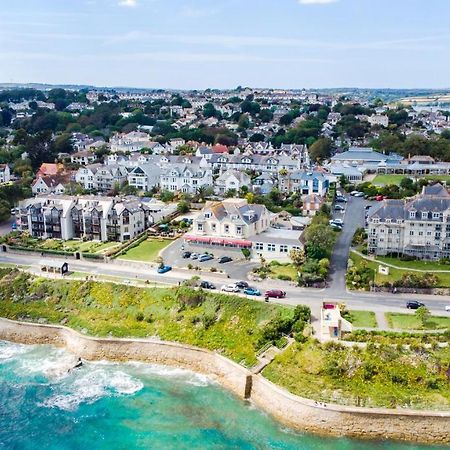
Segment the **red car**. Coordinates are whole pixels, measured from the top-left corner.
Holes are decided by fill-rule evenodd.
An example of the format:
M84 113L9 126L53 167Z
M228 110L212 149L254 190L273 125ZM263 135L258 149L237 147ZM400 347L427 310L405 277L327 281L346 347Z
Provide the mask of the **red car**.
M384 196L382 195L377 195L375 198L376 201L382 201L384 200Z
M269 290L265 292L265 298L283 298L286 296L286 292L280 290L272 289L274 290Z

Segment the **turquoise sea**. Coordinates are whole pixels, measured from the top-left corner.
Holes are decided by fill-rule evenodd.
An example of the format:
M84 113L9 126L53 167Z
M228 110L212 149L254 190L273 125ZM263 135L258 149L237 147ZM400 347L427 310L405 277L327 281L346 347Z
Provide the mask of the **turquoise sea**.
M242 401L206 377L184 370L139 363L85 363L81 368L66 372L73 362L73 357L63 350L47 346L24 346L0 341L0 449L81 449L85 450L120 449L286 449L355 450L390 449L394 450L436 448L387 442L361 442L348 439L330 439L297 433L285 428L248 403Z

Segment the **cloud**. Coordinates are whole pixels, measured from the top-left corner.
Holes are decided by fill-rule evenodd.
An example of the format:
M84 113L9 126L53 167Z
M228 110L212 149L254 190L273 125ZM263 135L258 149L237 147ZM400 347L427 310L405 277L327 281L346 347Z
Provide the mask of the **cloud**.
M185 6L180 9L180 15L187 18L201 18L213 16L218 14L220 10L213 8L195 8L191 6Z
M340 0L298 0L299 4L304 5L319 5L335 3Z
M137 4L137 0L120 0L118 4L119 6L128 7L136 7L138 3Z

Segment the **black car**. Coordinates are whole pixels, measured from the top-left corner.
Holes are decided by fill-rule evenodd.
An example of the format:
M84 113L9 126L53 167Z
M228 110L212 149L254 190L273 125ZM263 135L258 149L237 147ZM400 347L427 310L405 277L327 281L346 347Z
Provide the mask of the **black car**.
M425 306L425 304L418 301L409 301L406 303L406 307L409 309L417 309Z
M201 288L208 289L216 289L215 285L207 281L202 281L200 285Z
M232 261L232 258L228 256L222 256L218 261L220 264L230 262Z
M185 259L190 258L190 257L192 253L193 252L186 251L182 253L182 257Z
M239 281L234 284L240 289L244 289L249 287L249 284L245 281Z

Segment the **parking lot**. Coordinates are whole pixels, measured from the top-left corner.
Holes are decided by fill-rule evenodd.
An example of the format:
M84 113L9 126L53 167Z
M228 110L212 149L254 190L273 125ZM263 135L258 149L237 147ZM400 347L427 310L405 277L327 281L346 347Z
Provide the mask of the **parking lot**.
M259 264L246 260L243 255L241 249L231 248L227 248L216 246L209 246L198 244L184 243L183 239L178 239L161 253L164 263L179 268L187 268L189 264L195 267L200 267L204 270L210 270L214 268L218 271L222 271L232 278L240 278L245 280L248 272ZM202 262L197 259L183 258L183 252L187 251L198 254L209 253L213 255L214 259ZM217 261L223 256L227 256L232 258L231 262L221 264Z

